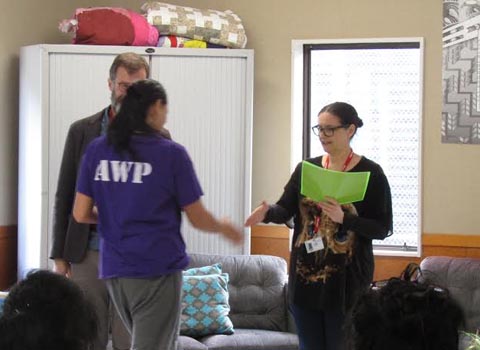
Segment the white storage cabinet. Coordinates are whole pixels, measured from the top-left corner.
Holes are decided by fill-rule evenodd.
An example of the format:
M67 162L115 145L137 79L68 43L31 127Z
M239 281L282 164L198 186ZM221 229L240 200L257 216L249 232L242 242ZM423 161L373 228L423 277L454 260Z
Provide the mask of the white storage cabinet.
M58 175L66 136L69 127L73 121L93 114L110 104L110 93L107 83L109 68L115 56L122 52L131 51L144 55L151 67L151 77L162 83L166 89L169 101L169 113L166 127L170 130L173 139L186 147L193 161L205 194L203 198L206 207L218 216L229 216L236 224L241 225L250 212L251 192L252 114L253 80L253 50L199 49L182 49L108 46L58 45L35 45L22 48L20 58L19 195L18 226L18 266L19 276L23 276L29 269L52 267L49 261L52 227L52 213ZM201 233L191 227L184 217L183 232L189 252L224 254L250 254L250 231L245 229L245 240L242 246L235 246L220 236Z

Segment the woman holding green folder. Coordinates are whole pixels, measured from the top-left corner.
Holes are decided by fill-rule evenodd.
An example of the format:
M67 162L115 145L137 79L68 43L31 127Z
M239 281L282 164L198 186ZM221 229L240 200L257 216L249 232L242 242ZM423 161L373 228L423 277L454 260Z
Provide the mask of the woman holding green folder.
M318 115L318 124L312 128L327 154L304 161L329 170L348 172L370 172L366 193L363 200L348 204L340 205L335 198L327 197L319 203L301 194L302 163L298 164L290 179L284 188L284 192L276 204L269 205L265 202L255 209L245 223L246 227L262 222L286 223L293 217L294 225L289 274L289 302L296 324L301 350L338 350L344 347L343 325L347 314L360 294L367 290L373 278L374 265L372 239L383 239L392 233L392 217L391 196L388 181L379 165L363 156L354 153L350 145L351 139L363 124L354 107L344 102L335 102L322 108Z

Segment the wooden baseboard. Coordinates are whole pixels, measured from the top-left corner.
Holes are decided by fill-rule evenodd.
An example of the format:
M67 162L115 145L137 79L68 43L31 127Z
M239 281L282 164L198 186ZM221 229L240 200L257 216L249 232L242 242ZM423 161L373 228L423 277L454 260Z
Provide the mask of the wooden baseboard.
M419 264L422 258L416 257L399 257L379 256L375 256L375 267L373 280L376 281L388 279L392 277L399 277L402 272L409 263L414 262Z
M251 254L263 254L277 256L284 258L289 263L290 258L289 235L289 230L286 226L272 225L257 225L251 228Z
M418 258L392 257L379 256L375 257L375 271L374 280L380 280L392 277L399 276L409 262L415 262L419 263L423 258L430 256L440 256L459 257L480 258L480 253L479 236L471 235L462 235L428 234L422 235L422 256Z
M424 233L422 236L422 258L376 256L375 259L375 272L374 279L379 280L386 279L391 277L398 276L409 262L420 262L423 257L432 256L442 256L463 257L480 258L480 235L466 235L446 234ZM287 227L278 225L257 225L252 227L251 254L265 254L283 257L288 263L290 255L289 238L290 231ZM0 226L0 290L6 289L15 283L17 274L17 226Z
M422 236L422 245L425 246L450 247L473 248L480 249L480 235L472 234L473 235L447 234L424 233Z
M17 274L17 226L0 226L0 290L5 290L12 286L16 282Z
M375 256L375 267L374 280L380 280L392 277L399 276L408 263L413 262L419 263L424 257L431 256L442 256L463 257L480 258L480 235L434 234L436 233L424 233L422 236L422 257L418 258L406 257ZM257 225L252 228L252 245L251 254L265 254L279 256L289 261L289 230L286 226L272 225Z

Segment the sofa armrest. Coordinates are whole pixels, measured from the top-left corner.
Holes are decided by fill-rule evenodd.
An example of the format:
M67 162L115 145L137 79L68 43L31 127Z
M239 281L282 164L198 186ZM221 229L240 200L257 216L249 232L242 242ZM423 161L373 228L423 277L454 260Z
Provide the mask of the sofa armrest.
M423 259L420 265L422 273L420 281L442 287L448 289L453 299L457 302L464 312L466 331L475 333L480 324L480 280L478 272L480 269L480 259L438 256L431 256Z

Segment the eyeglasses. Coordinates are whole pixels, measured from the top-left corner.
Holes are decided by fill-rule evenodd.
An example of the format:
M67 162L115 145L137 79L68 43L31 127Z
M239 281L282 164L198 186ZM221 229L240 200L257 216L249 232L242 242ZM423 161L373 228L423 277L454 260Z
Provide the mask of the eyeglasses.
M312 127L313 134L314 133L316 136L320 136L320 133L323 133L323 135L328 137L333 136L336 130L339 129L343 128L345 129L349 127L349 125L341 125L333 127L320 127L320 125L316 125Z
M119 87L122 91L125 91L130 87L131 83L123 82L118 82L114 81Z

